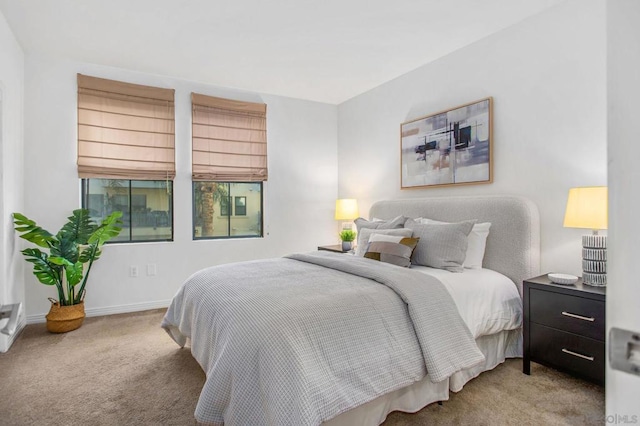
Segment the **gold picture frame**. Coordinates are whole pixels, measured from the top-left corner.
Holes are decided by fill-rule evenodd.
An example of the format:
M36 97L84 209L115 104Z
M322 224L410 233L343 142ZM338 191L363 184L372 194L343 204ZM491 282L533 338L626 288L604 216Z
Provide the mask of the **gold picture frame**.
M492 118L493 98L489 97L402 123L400 127L400 149L401 189L493 183L493 153Z

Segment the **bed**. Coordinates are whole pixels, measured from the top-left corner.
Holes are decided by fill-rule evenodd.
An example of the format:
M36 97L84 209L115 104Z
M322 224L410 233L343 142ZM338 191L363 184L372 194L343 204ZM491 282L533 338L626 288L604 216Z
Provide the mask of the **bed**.
M217 266L200 271L188 279L175 296L161 325L181 347L191 340L191 352L208 376L196 409L196 423L206 425L277 424L316 425L378 425L394 410L414 412L433 402L448 400L450 391L457 392L471 379L509 358L522 356L522 280L539 273L539 220L536 206L524 198L509 196L482 197L452 197L382 201L371 206L370 217L388 221L399 216L454 222L472 220L491 223L481 268L457 273L425 267L404 268L356 256L324 252L296 254L281 258ZM487 303L476 302L487 293Z

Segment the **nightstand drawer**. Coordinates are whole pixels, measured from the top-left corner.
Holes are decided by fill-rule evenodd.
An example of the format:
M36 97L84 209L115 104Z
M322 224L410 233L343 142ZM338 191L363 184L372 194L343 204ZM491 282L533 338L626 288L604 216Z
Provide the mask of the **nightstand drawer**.
M560 369L568 371L600 383L604 383L605 357L605 343L536 324L531 324L530 334L531 344L531 359Z
M605 341L605 302L591 299L535 289L530 289L530 321L536 323L577 334L601 341Z

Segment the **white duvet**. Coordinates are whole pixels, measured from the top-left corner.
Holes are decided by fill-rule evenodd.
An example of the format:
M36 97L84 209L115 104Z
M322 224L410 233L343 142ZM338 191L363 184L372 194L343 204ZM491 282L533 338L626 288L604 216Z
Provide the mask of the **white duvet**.
M461 273L455 273L444 270L421 266L414 266L410 268L435 277L442 282L454 300L462 318L475 338L486 335L494 334L504 330L512 330L522 327L523 314L522 301L515 285L509 278L497 272L487 269L466 269Z

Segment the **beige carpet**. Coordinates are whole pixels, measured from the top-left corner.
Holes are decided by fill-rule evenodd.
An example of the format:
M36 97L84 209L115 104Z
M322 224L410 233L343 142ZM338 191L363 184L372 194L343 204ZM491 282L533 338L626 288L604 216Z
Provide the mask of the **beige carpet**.
M180 349L159 326L164 310L154 310L139 313L88 318L79 330L60 335L48 334L44 324L28 325L7 354L0 354L0 425L193 425L193 413L205 376L187 349ZM521 374L521 360L510 360L492 371L484 373L440 406L433 404L415 414L391 413L384 426L440 424L483 425L575 425L604 425L604 392L602 388L533 363L531 377Z

